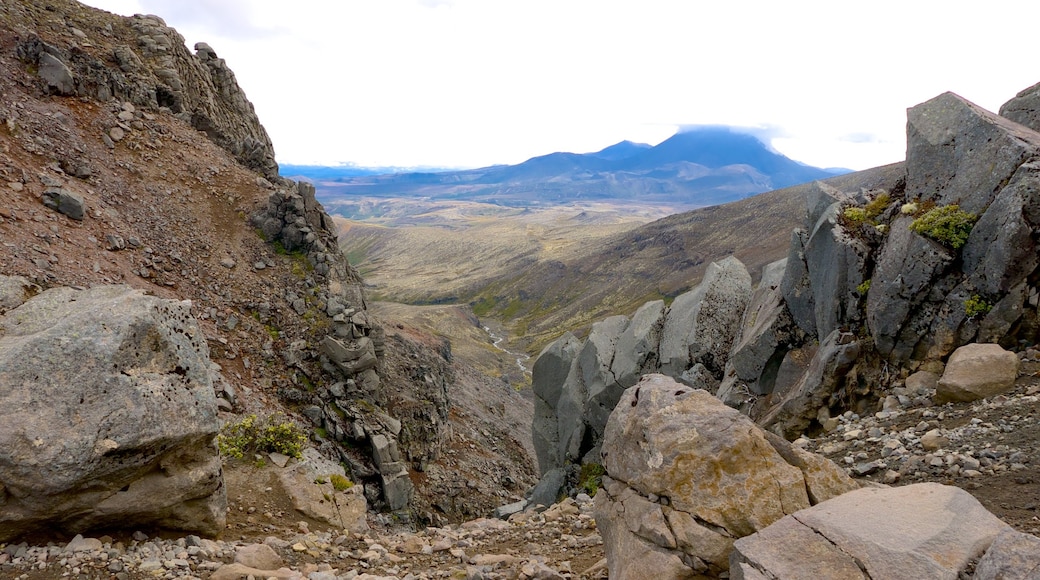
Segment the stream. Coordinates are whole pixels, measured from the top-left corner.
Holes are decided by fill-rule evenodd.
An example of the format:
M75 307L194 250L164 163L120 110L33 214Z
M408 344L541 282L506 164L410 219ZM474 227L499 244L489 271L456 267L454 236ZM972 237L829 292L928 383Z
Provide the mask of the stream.
M505 339L505 337L497 335L489 326L485 325L482 327L492 340L492 343L495 348L512 356L516 357L516 362L521 371L527 374L531 372L524 363L530 359L530 356L522 353L515 353L504 348L500 345Z

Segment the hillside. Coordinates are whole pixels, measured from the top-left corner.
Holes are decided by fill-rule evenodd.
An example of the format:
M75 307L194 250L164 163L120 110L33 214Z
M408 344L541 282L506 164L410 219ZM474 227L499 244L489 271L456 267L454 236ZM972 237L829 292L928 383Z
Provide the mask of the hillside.
M514 210L514 216L488 216L478 227L432 212L423 215L430 219L437 214L441 219L423 228L414 215L410 220L390 219L387 224L407 227L372 226L365 223L340 221L341 246L365 274L372 293L395 301L421 303L463 302L472 304L477 314L504 321L518 347L534 353L563 330L582 328L603 317L620 313L628 314L648 299L675 296L697 284L708 264L732 254L744 262L757 280L762 266L786 255L792 229L800 224L806 211L804 197L807 186L797 186L753 196L749 199L668 216L642 225L622 208L600 216L617 216L617 223L608 226L594 211L567 214L565 206L554 211L563 218L550 228L544 212ZM898 164L827 179L845 188L872 188L897 181L902 167ZM540 226L526 220L539 220Z
M372 508L388 509L385 478L374 463L370 436L354 439L377 412L411 431L399 444L409 460L395 465L400 486L413 492L408 507L428 521L454 521L489 511L532 482L532 461L525 451L524 411L531 409L515 391L469 366L467 348L452 356L443 338L424 325L367 315L358 277L336 248L330 219L301 186L279 176L272 144L230 69L213 48L201 43L191 52L179 34L154 16L120 17L66 0L0 4L0 186L3 202L0 212L0 274L15 280L5 284L0 313L35 295L65 288L75 291L117 283L151 296L178 301L199 321L202 355L215 363L205 380L215 385L219 409L210 410L220 422L235 422L251 414L285 416L307 434L309 446L345 466ZM389 385L370 394L359 393L355 378L335 369L320 346L346 326L346 338L365 333L369 350L379 341L380 357L365 383ZM442 455L459 442L447 439L448 430L490 450L479 457ZM0 473L0 521L10 516L16 489L5 466ZM483 401L496 401L518 413L504 430L501 416L489 417ZM496 486L467 486L467 482L487 479L491 473L515 482L509 493ZM351 416L330 399L344 384L351 388ZM489 353L480 355L479 365L494 366L492 340L477 329ZM0 398L22 396L21 386L3 385ZM292 518L267 522L271 530L296 524ZM501 352L502 368L510 368L516 360ZM19 412L22 405L11 403L6 411ZM344 421L357 422L357 429L343 428ZM351 308L351 322L341 315Z
M767 191L832 176L831 172L798 163L772 150L756 138L727 128L699 127L681 132L655 146L622 142L597 152L582 154L558 152L532 158L519 164L458 171L400 173L372 176L351 176L351 169L293 167L293 171L315 182L319 197L335 214L352 219L365 219L339 204L362 198L425 198L439 200L474 201L508 206L529 207L571 203L610 202L638 205L677 205L687 209L729 202Z

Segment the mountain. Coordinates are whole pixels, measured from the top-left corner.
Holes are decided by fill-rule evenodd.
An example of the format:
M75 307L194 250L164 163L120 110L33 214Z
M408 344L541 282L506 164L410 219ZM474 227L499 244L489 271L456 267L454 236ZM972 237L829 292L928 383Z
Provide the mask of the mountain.
M319 198L329 206L350 197L416 197L483 202L509 206L530 206L595 201L611 201L641 204L678 204L686 208L701 207L734 201L767 191L834 176L834 172L801 164L774 151L756 137L723 127L699 127L679 133L655 146L623 141L597 152L584 154L557 152L532 158L519 164L457 171L403 173L369 176L338 176L332 179L325 168L293 167L299 174L315 182Z

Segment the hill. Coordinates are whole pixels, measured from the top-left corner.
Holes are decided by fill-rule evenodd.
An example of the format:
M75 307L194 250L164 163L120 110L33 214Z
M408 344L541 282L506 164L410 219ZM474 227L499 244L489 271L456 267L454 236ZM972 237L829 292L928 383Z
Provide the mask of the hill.
M519 164L458 171L398 173L387 175L365 176L336 175L327 168L293 167L295 173L313 180L323 202L333 207L347 200L363 197L427 198L437 200L459 200L525 207L595 201L610 201L640 204L678 204L687 209L729 202L767 191L833 176L833 172L800 164L774 151L755 137L725 127L700 127L681 132L654 147L624 141L597 152L583 154L560 152L535 157ZM355 214L340 212L342 217L357 218Z
M628 314L648 299L676 296L696 284L710 262L733 254L745 263L757 279L762 266L786 255L792 229L801 225L806 211L804 197L807 186L796 186L754 196L744 200L672 215L654 221L620 211L584 211L560 206L549 212L518 210L507 220L490 216L480 220L448 220L445 212L425 212L421 225L417 216L387 220L392 225L410 224L414 227L389 227L340 220L341 246L365 275L371 290L382 299L418 303L469 302L478 315L502 320L517 341L516 348L525 348L533 354L563 330L579 329L610 314ZM876 187L894 182L902 172L900 164L830 178L826 181L845 188Z

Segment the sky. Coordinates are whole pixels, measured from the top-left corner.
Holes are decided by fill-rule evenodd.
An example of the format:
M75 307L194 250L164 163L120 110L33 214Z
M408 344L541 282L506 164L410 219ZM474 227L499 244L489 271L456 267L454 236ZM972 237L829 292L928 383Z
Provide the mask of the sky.
M992 0L982 3L918 0L851 2L795 0L253 0L89 0L85 3L119 14L157 14L184 36L189 47L204 40L229 64L272 138L279 163L400 167L473 167L515 163L554 151L592 152L623 140L658 144L684 126L708 124L752 127L790 158L815 166L861 169L901 160L905 155L906 109L950 90L993 112L1020 91L1040 81L1040 68L1034 59L1040 3L1027 0Z

